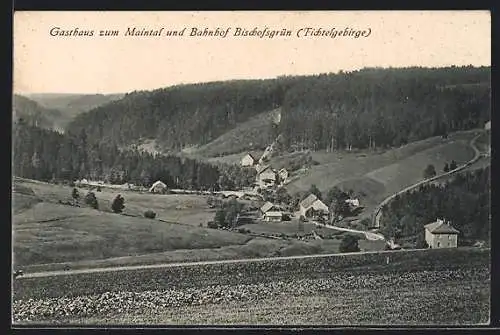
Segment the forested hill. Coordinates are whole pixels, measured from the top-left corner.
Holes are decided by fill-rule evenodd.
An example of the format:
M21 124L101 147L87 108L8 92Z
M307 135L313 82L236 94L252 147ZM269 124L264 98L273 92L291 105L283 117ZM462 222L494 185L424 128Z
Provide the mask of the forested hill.
M154 155L133 150L120 151L116 146L105 142L97 143L88 139L85 132L81 132L77 137L67 133L63 134L31 125L20 119L13 126L13 172L15 176L46 181L68 181L84 178L95 180L101 180L107 183L120 184L127 182L148 187L156 180L161 180L171 188L227 190L234 190L251 185L255 179L255 170L236 166L216 166L191 159L174 156Z
M155 138L164 149L179 150L188 146L206 144L255 115L281 107L280 131L288 148L295 146L313 149L341 149L394 146L448 132L481 127L490 117L490 67L475 68L470 66L432 69L422 68L390 69L367 69L345 73L310 76L284 77L267 80L229 81L176 86L162 89L129 93L121 99L99 107L77 117L69 126L70 131L77 134L84 128L89 137L118 145L128 144L140 138Z
M14 95L12 103L13 116L13 120L23 119L25 122L34 126L38 126L47 129L58 129L59 127L58 121L62 115L61 110L45 108L34 101L25 97L18 95Z

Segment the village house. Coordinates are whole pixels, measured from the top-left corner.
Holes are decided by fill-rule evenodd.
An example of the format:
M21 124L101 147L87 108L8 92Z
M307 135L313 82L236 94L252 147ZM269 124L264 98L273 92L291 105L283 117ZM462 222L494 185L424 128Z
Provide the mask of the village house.
M437 219L436 221L425 225L425 239L429 247L434 249L437 248L456 248L457 246L458 235L459 231L454 228L448 223L441 219Z
M329 212L328 206L325 205L322 201L318 199L316 195L312 194L310 194L310 195L300 202L299 207L300 215L306 217L314 217L316 212L323 212L324 214L328 214Z
M258 187L263 188L267 188L276 184L276 172L269 166L265 166L258 169L257 170L256 183Z
M246 167L250 167L255 165L259 160L256 155L252 153L247 153L241 160L241 166Z
M167 185L161 181L157 181L149 188L149 192L154 193L160 193L164 194L167 190Z
M271 222L281 222L283 219L283 213L280 211L269 211L264 214L264 221Z

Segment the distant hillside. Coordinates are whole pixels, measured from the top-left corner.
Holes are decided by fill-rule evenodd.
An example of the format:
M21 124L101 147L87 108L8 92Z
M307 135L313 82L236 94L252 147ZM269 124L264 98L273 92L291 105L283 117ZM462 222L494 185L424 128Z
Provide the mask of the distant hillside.
M49 109L56 109L62 112L61 116L64 118L59 122L63 128L75 117L80 114L88 111L105 104L123 97L123 94L111 94L107 95L99 94L67 94L47 93L45 94L33 94L27 95L28 98L36 102L42 106Z
M238 153L249 150L264 150L276 137L279 124L280 114L280 108L267 112L261 113L238 125L209 143L199 147L190 148L184 151L190 154L206 157L213 157L224 156L229 154Z
M333 150L396 147L415 141L456 131L477 128L490 118L490 67L467 67L384 69L372 68L358 71L306 76L287 77L265 80L238 80L175 86L151 91L133 92L114 102L100 106L76 117L68 129L78 134L83 128L91 138L121 146L131 144L140 139L154 139L162 151L179 151L195 149L209 156L251 148L246 134L235 134L243 129L243 124L266 112L280 108L280 123L277 132L283 135L283 146L287 149ZM252 145L266 142L266 129L246 123L256 134ZM227 137L236 147L227 151L228 145L223 143Z
M12 103L13 120L17 120L21 118L29 124L38 126L47 129L57 129L61 128L61 119L63 118L63 114L60 110L46 108L34 101L25 97L18 95L14 95Z
M332 153L320 152L312 152L312 157L318 164L297 175L293 174L290 182L286 187L290 193L308 190L313 183L321 191L325 193L332 187L336 186L345 191L352 190L365 208L364 213L367 215L371 214L371 210L385 198L391 194L398 191L423 179L423 172L428 164L432 164L438 173L442 172L445 164L455 160L460 166L474 157L474 152L468 142L481 131L479 129L474 131L458 132L450 134L448 138L434 137L382 152L372 152L368 151L350 152L345 151ZM279 164L272 167L280 168Z

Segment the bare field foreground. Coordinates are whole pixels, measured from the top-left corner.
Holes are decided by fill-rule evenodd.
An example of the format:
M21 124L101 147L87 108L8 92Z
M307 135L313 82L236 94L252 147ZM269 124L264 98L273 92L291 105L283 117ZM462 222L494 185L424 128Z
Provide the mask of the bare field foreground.
M15 324L99 325L178 325L182 324L201 325L259 324L272 325L451 325L484 324L489 323L490 295L490 250L474 248L401 251L259 261L164 267L126 271L115 271L28 278L18 277L13 284L13 320Z

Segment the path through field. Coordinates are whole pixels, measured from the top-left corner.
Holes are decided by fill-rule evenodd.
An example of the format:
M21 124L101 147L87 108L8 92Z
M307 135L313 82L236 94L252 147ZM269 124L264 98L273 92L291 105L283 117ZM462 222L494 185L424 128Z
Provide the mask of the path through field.
M317 258L340 257L338 258L344 257L347 255L378 254L399 252L397 251L365 251L363 252L342 253L328 254L319 254L311 255L291 256L271 257L244 259L226 260L210 261L192 262L170 263L160 264L142 265L120 266L96 268L51 271L35 272L27 273L16 279L17 280L22 280L26 278L37 278L84 274L123 271L130 271L150 269L156 269L182 267L187 267L209 265L246 263L267 262L272 262L282 260L293 260ZM422 250L420 249L413 249L409 250L404 250L404 252L417 252ZM353 231L355 232L366 233L361 231ZM331 227L335 229L338 227Z

